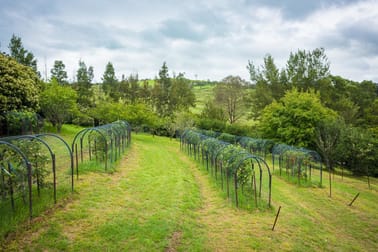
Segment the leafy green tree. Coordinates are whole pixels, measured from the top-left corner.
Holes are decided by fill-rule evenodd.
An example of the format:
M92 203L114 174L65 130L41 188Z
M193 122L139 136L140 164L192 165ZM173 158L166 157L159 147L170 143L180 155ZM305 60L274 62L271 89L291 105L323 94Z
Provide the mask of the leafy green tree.
M332 187L331 172L339 154L338 149L339 142L341 141L341 133L343 128L345 128L345 125L343 121L339 119L340 120L328 120L322 121L317 125L316 130L316 135L315 142L318 150L321 154L328 170L329 174L329 186L330 198L332 195Z
M375 99L378 98L377 93L377 85L371 81L362 81L362 82L350 87L352 89L350 92L351 96L351 100L357 105L359 109L357 115L358 120L356 124L363 127L366 125L366 118L367 114L366 113L370 108L374 102Z
M36 74L32 69L17 62L14 58L6 56L0 53L0 112L3 116L7 111L21 111L19 110L36 111L39 109L39 94L41 91L41 82Z
M378 98L376 98L372 104L367 108L365 110L365 114L366 124L373 128L378 128Z
M115 75L115 72L113 64L110 62L108 62L106 66L105 71L102 78L103 84L102 82L102 87L104 92L115 100L117 100L117 99L119 95L117 94L118 90L118 81Z
M329 67L330 69L330 64L323 48L317 48L312 51L299 50L295 53L291 53L287 62L286 68L287 78L290 85L304 91L306 91L312 88L316 90L318 85L318 81L329 76L330 74Z
M217 85L214 89L215 103L219 106L224 110L230 124L235 123L242 116L245 109L245 100L243 99L245 91L246 82L242 80L239 76L228 76L222 80L222 83Z
M206 102L204 107L200 115L201 118L206 119L217 120L225 122L227 119L226 115L223 109L218 106L217 107L213 100L212 102L211 100L207 102Z
M151 89L147 80L145 80L144 79L143 84L140 90L140 97L143 103L147 104L151 104Z
M93 106L92 97L93 99L93 91L91 88L91 83L93 79L93 67L91 66L87 68L86 64L82 61L80 59L79 64L79 68L77 71L77 79L76 88L78 96L78 100L79 106L80 104L82 108L87 108Z
M146 125L152 125L154 121L158 120L156 115L148 105L142 103L130 104L126 105L122 103L118 102L101 101L100 103L96 104L96 106L90 110L90 115L94 118L101 124L110 123L117 120L126 120L135 127Z
M315 147L316 127L320 122L327 120L332 120L332 118L336 118L336 113L321 104L319 94L313 91L305 92L300 92L295 89L292 89L286 93L284 97L278 102L275 101L264 109L259 126L264 138L271 139L291 145L306 147Z
M60 60L55 60L54 63L54 65L50 72L51 72L51 79L55 79L57 81L59 85L63 85L68 83L67 78L67 73L65 69L65 64Z
M63 124L64 123L77 112L77 103L76 105L77 96L76 92L71 87L59 85L57 81L53 79L49 85L48 83L46 89L42 92L41 97L41 110L43 114L50 123L56 128L58 133L60 132Z
M376 166L376 160L375 156L376 152L374 147L376 147L376 140L372 136L370 132L365 129L357 127L350 126L344 128L341 133L341 140L339 146L338 145L340 156L339 161L343 164L356 175L366 175L368 166L372 167Z
M168 69L168 68L165 61L159 71L159 78L155 80L155 85L152 91L152 94L155 108L158 114L163 117L169 116L173 116L173 108L170 97L171 85L171 80L169 76Z
M174 112L184 109L185 110L192 106L194 106L195 102L195 97L193 92L191 88L190 81L183 76L185 75L181 73L173 78L170 78L168 72L168 68L165 62L159 72L159 78L155 80L155 84L151 92L154 107L158 114L162 117L174 117Z
M20 37L18 37L13 34L8 47L9 48L11 57L13 57L18 63L31 67L34 71L39 77L39 74L37 70L37 61L34 57L33 53L29 52L24 48Z
M251 61L248 62L247 68L249 71L251 80L255 85L255 92L252 92L251 102L252 112L252 117L257 118L259 117L263 108L273 102L273 100L278 100L283 96L285 91L288 90L286 73L283 69L281 73L275 64L272 55L267 55L264 59L264 64L261 69L255 67Z
M172 79L172 86L170 96L171 102L174 106L174 111L184 110L188 110L189 107L194 107L195 105L195 96L192 90L190 80L189 80L185 78L183 73L179 73L176 77Z
M133 75L132 73L128 78L129 87L129 91L128 96L131 103L131 104L135 104L139 99L141 93L139 83L139 79L137 74Z

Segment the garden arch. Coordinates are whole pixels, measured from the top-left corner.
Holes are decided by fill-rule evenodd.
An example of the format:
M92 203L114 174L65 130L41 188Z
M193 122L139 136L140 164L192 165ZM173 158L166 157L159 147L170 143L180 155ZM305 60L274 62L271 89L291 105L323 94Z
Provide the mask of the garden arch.
M27 174L28 186L29 206L29 218L32 219L32 166L28 159L22 151L16 146L8 142L0 140L0 146L4 146L9 149L15 152L20 156L22 160L25 165ZM11 198L12 196L11 202L13 210L14 208L13 193L11 191Z

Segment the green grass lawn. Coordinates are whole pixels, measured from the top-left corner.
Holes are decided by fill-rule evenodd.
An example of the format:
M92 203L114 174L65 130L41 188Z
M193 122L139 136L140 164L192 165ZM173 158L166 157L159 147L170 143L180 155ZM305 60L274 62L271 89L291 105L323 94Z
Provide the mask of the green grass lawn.
M76 184L76 193L71 197L51 210L34 219L31 225L19 229L2 242L2 249L8 251L211 251L378 251L378 180L372 180L372 189L368 190L367 183L358 179L336 176L333 185L333 198L328 197L327 179L324 180L324 188L299 187L275 176L273 178L273 209L249 211L237 209L226 199L218 186L203 167L179 150L179 144L176 140L140 134L134 135L132 145L113 173L106 173L100 170L85 172ZM274 232L271 230L278 206L283 206ZM350 208L348 204L358 191L361 195Z

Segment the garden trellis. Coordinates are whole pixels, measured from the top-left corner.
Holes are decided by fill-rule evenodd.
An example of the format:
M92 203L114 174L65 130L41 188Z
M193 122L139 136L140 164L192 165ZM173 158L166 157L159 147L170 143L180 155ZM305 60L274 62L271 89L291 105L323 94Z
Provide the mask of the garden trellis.
M77 177L79 174L79 156L82 163L85 158L91 160L95 159L96 161L103 162L104 164L105 171L107 171L109 164L114 163L119 158L126 147L130 145L131 141L131 127L129 123L125 121L118 121L111 123L96 127L88 128L82 130L75 135L72 144L72 149L75 156L76 171Z
M285 174L289 180L291 177L296 179L298 184L301 184L301 181L308 182L318 182L318 186L322 186L322 161L321 157L317 152L303 148L300 148L283 144L278 144L273 147L272 156L273 170L278 160L279 176L282 176L282 170L285 169ZM318 175L314 174L313 170L320 171Z
M268 164L261 158L250 153L242 148L226 142L221 141L215 138L206 136L198 132L191 130L185 130L180 139L181 150L185 151L203 164L212 176L220 183L222 190L226 191L227 195L237 207L253 208L258 207L271 206L271 194L272 176Z
M69 190L73 191L74 187L73 180L73 156L68 144L59 136L52 134L39 134L37 135L24 135L1 138L0 153L0 168L1 172L0 176L1 208L3 217L7 216L11 218L11 212L21 211L24 205L29 205L29 217L32 218L33 212L33 206L36 202L41 200L48 201L52 199L55 204L57 201L57 191L63 192ZM57 139L59 143L67 148L69 158L60 152L57 156L52 143L50 143L50 139ZM11 209L7 209L8 201L10 201ZM63 161L57 166L56 160ZM46 167L48 163L51 163L51 168ZM26 202L27 195L30 201Z
M274 145L274 141L266 139L259 139L247 137L242 137L240 138L239 138L238 142L242 147L246 149L251 153L255 153L259 155L259 156L263 156L265 160L268 153L271 153L271 151Z
M252 154L263 158L264 162L270 153L272 156L273 171L275 170L275 166L278 161L279 172L276 173L280 176L282 176L282 170L284 169L289 180L295 180L300 185L310 185L317 184L322 187L322 157L315 151L304 148L301 148L284 144L275 144L274 141L267 139L262 139L247 137L243 136L243 137L226 133L221 133L205 130L197 131L207 136L217 138L232 144L238 144ZM314 171L319 171L319 173L314 174Z

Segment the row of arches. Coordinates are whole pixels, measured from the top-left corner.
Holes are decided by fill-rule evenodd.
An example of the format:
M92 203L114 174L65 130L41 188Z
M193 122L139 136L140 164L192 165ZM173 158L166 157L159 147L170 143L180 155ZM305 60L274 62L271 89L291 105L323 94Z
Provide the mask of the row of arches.
M83 129L75 135L72 144L72 149L74 153L77 176L79 176L79 159L81 163L85 160L94 160L104 162L104 170L107 171L110 165L120 158L121 154L131 143L131 127L129 123L125 121L117 121L112 123L90 128Z
M201 130L200 133L209 137L213 137L217 139L241 146L248 151L248 152L261 157L265 160L271 157L272 163L272 169L275 174L295 183L302 186L322 186L322 173L323 175L322 159L320 155L315 151L303 148L278 143L278 144L271 140L267 139L261 139L216 132L205 130ZM274 169L278 167L278 171Z
M117 121L110 124L103 125L98 127L88 128L79 131L74 137L71 145L58 135L47 133L28 135L13 136L0 138L0 209L2 219L10 219L20 213L22 215L27 212L30 219L33 217L33 205L40 201L57 203L58 198L64 195L69 191L74 192L74 179L75 175L79 178L79 159L81 163L87 160L96 160L96 165L102 163L106 171L121 155L125 148L129 146L131 142L131 127L129 123L125 121ZM28 211L20 210L25 208L27 205Z
M195 159L201 162L220 185L222 189L227 193L227 197L231 199L237 207L241 206L248 209L259 207L271 207L271 198L272 175L269 166L263 158L252 154L240 147L217 139L192 130L185 130L181 136L180 141L181 149L186 152Z
M1 202L9 202L12 211L14 212L17 206L28 205L29 211L29 217L32 218L33 212L33 204L34 198L40 198L43 190L48 190L47 197L51 199L56 203L58 196L58 191L69 190L74 191L74 172L73 155L71 149L66 141L58 135L47 133L41 134L15 136L0 138L0 188ZM62 148L53 148L58 145ZM10 212L4 210L2 213ZM2 208L7 207L2 204ZM57 144L52 143L57 142Z

